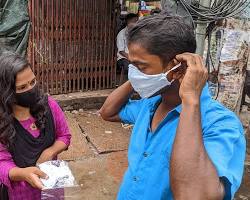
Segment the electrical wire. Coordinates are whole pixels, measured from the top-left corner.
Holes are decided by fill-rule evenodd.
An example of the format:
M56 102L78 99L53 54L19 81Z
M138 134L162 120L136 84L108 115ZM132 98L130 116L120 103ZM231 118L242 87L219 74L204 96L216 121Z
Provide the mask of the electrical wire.
M189 11L185 6L186 5L182 5L182 6L186 12L188 14L186 15L182 15L184 14L180 15L184 18L186 18L190 20L191 24L190 25L192 24L193 29L195 34L196 34L196 25ZM178 15L179 14L178 10L179 12L179 0L175 0L176 2L177 7L176 5L176 7L175 14Z
M213 22L209 24L207 28L206 34L208 41L208 49L206 59L206 66L208 70L208 74L209 73L212 80L209 80L213 83L215 83L217 84L216 89L217 87L216 96L215 94L214 98L216 101L219 95L220 89L220 84L218 76L219 69L219 65L218 68L217 72L212 58L211 50L211 46L212 34L214 31L215 27L216 27L214 22ZM211 71L210 63L211 61L212 69ZM215 77L215 81L213 81L214 79Z
M208 23L235 16L236 15L243 11L246 7L250 5L250 0L217 0L213 1L210 7L206 7L201 5L199 1L192 1L191 3L186 1L187 0L178 0L182 5L190 14L195 22L198 23Z
M186 1L188 0L175 0L176 4L177 4L177 8L176 12L178 12L178 8L179 2L180 2L182 6L186 11L191 18L194 29L195 31L196 24L210 24L207 28L206 35L208 39L208 47L206 61L206 65L209 72L212 76L216 78L217 88L217 94L215 95L215 99L217 99L219 95L220 89L220 84L218 76L219 69L220 65L218 65L218 69L216 72L215 67L212 59L211 50L211 43L212 33L214 30L215 26L215 22L221 20L238 15L240 13L250 5L250 0L211 0L212 2L210 6L206 7L202 5L201 4L200 0L192 0L188 2ZM211 68L210 65L210 61L211 63L213 72L210 72Z
M181 3L184 9L189 13L192 18L192 22L197 24L201 23L200 24L204 23L205 24L209 23L208 27L207 28L206 35L208 39L208 47L206 61L206 66L210 75L211 75L213 80L215 78L217 80L214 80L217 84L217 88L216 95L213 97L216 99L218 98L220 91L220 82L218 77L219 69L219 65L218 67L218 71L215 70L214 61L213 63L211 52L211 45L212 33L214 30L215 26L215 22L224 19L237 15L250 5L250 0L214 0L210 6L206 7L200 4L200 0L198 1L194 1L188 2L185 0L176 0ZM212 71L211 69L210 62L212 66Z

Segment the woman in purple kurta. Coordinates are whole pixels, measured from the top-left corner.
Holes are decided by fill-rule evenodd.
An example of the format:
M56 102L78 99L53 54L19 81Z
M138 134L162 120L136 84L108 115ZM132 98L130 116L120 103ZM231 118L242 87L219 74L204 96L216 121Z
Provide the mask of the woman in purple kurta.
M38 88L35 76L31 69L30 65L26 60L19 56L12 53L3 53L0 57L0 90L1 94L0 103L0 183L7 192L9 200L37 200L41 199L41 194L42 184L39 178L48 178L45 174L36 167L36 163L41 163L56 158L58 154L67 149L70 143L71 136L64 114L59 106L54 99L40 92ZM2 196L5 195L2 189Z

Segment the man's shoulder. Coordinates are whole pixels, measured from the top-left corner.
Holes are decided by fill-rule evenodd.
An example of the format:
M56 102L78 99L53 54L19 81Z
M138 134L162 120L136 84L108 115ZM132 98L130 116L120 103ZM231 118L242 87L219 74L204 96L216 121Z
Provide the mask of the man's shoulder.
M125 36L126 32L126 28L122 29L118 34L117 37L120 36Z
M219 102L215 100L211 99L206 106L205 110L202 115L203 121L203 123L207 124L207 126L212 127L226 126L230 126L232 128L242 129L242 124L240 120L236 114L232 111L227 108Z

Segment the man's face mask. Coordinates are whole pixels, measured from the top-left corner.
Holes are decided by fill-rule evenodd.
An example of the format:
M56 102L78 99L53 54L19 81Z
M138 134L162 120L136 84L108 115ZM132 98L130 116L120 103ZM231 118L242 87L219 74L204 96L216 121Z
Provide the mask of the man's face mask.
M181 63L179 63L179 64L173 67L172 69L165 73L158 74L152 75L148 75L141 72L138 68L131 64L129 65L128 78L132 85L132 86L136 92L138 92L142 99L143 98L148 98L153 96L159 91L167 86L170 86L174 80L169 81L167 78L167 75L172 71L180 67L181 65Z
M22 93L16 93L16 97L17 105L21 105L19 106L30 108L36 104L39 100L39 89L37 85L35 85L32 89Z

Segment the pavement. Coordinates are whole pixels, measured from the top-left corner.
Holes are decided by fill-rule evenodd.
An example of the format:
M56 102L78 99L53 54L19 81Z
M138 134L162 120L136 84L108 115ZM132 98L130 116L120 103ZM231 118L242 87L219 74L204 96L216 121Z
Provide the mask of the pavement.
M60 154L58 159L67 160L79 186L72 188L66 188L64 192L64 199L85 200L113 200L116 196L124 173L128 165L127 162L127 149L129 141L131 129L129 126L124 126L120 123L110 123L105 121L97 114L97 110L88 110L82 111L77 111L69 112L65 112L72 135L72 141L68 150Z
M67 160L77 181L78 186L73 188L66 188L64 192L64 197L66 200L71 199L78 200L111 200L115 199L124 173L127 167L127 151L131 130L131 126L125 126L120 123L112 123L102 120L96 109L81 110L67 111L65 112L72 135L72 140L70 148L60 155L59 159ZM249 155L245 167L245 173L243 183L234 200L250 200L250 157ZM250 120L250 111L245 107L242 108L241 119L246 129Z
M240 114L240 118L242 123L245 130L247 142L247 151L245 163L245 169L242 183L240 188L238 192L235 197L235 200L250 200L250 142L249 144L250 140L250 110L247 106L243 106L241 111ZM249 99L248 100L249 102Z

